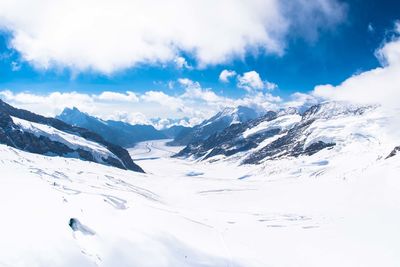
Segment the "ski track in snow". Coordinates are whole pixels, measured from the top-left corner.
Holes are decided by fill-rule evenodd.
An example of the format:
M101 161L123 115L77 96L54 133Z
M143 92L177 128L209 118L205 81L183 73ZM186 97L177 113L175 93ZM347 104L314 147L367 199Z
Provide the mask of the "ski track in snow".
M181 148L164 146L167 140L141 142L129 151L134 160L139 160L146 174L135 173L80 160L29 154L0 144L0 207L4 217L0 231L0 266L249 266L400 266L399 245L400 203L399 156L387 160L378 160L377 154L366 143L356 144L348 149L324 150L312 156L270 162L257 166L239 166L234 161L202 162L169 158ZM72 218L75 223L73 227L68 226Z

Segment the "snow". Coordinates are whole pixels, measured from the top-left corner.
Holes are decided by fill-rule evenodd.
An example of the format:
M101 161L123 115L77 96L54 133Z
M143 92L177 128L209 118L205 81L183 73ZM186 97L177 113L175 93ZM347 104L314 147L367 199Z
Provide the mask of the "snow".
M104 158L112 157L118 159L116 156L105 147L95 142L93 142L79 136L64 132L50 126L33 122L32 122L15 117L12 117L13 122L26 132L30 132L36 136L44 136L49 138L50 140L59 142L64 144L70 148L76 150L80 148L87 151L91 152L93 154L97 161L102 162Z
M310 142L320 136L336 140L343 140L343 144L313 155L269 161L259 165L240 166L234 161L202 162L170 158L179 148L165 146L167 140L143 142L128 151L147 173L142 174L75 159L37 155L0 145L0 209L2 213L0 232L0 266L174 266L240 266L329 267L380 266L391 267L400 266L399 244L400 206L400 155L384 160L400 139L388 130L387 121L381 114L372 112L364 117L335 119L333 125L322 119L316 130L318 134L308 136ZM70 228L71 219L76 220L76 225ZM35 131L40 128L33 125Z
M325 143L335 143L341 146L345 146L354 142L380 142L380 140L385 140L385 132L381 130L387 121L387 117L383 115L380 109L376 109L374 110L370 110L366 113L362 115L357 115L351 116L341 115L334 117L325 117L317 119L307 130L305 133L306 137L305 145L305 149L312 144L321 141ZM386 134L387 138L390 137Z
M277 118L271 121L265 121L252 128L247 129L243 134L243 138L247 138L252 135L257 134L271 130L276 129L281 129L281 131L286 131L293 127L293 126L301 120L301 116L297 114L291 114L287 115L284 115Z

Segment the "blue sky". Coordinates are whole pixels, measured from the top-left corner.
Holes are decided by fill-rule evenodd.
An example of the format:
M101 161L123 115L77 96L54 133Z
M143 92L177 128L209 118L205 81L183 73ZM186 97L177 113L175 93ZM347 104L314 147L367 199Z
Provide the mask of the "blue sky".
M38 16L27 13L18 13L21 7L27 1L21 1L21 5L0 14L0 90L9 90L14 93L25 92L41 95L49 94L53 92L70 92L74 91L85 94L100 94L105 91L120 92L132 91L139 95L151 91L161 92L173 96L184 94L188 86L177 81L184 78L189 79L193 82L192 86L211 91L219 96L235 99L249 95L249 90L238 87L238 79L247 72L256 71L262 80L276 84L277 88L265 93L288 100L294 92L306 93L313 90L315 86L323 84L337 85L351 76L381 66L374 52L386 42L396 20L400 19L400 3L394 0L351 0L347 1L325 0L308 2L324 2L324 7L300 1L287 9L278 18L272 11L254 15L261 17L267 32L272 36L273 42L263 39L253 41L244 41L243 47L237 49L222 42L258 38L259 33L247 34L255 27L243 29L242 35L237 38L234 33L227 33L232 39L222 40L215 51L206 40L209 36L203 38L190 35L193 40L187 40L186 35L175 37L173 32L168 38L179 44L172 51L177 54L171 56L169 50L164 54L154 53L145 58L133 55L128 63L123 60L125 56L118 54L115 58L122 56L121 60L107 62L108 57L85 61L85 53L79 54L80 43L72 42L71 45L77 45L77 56L72 59L65 56L60 51L52 52L39 50L52 49L42 43L55 41L49 37L40 39L43 32L47 33L50 29L44 29L40 23L29 28L20 17L32 16L31 21L38 20ZM219 75L224 69L235 71L237 75L224 83L219 80ZM286 1L265 0L267 10L289 5ZM106 45L99 53L110 52L111 58L116 50L107 50L115 44ZM22 32L33 35L32 40L17 35ZM222 23L221 30L232 29L213 17L215 23ZM101 37L104 41L114 36L107 36L107 28ZM204 25L198 26L195 21L189 34ZM224 39L220 32L216 31L216 40ZM90 11L92 7L88 4L81 7ZM156 34L163 34L157 32L150 38L161 39ZM183 59L187 61L180 65L176 62ZM86 17L76 23L86 23ZM128 53L135 53L127 48ZM43 1L37 0L39 6ZM247 18L244 13L243 22ZM236 13L231 17L235 20ZM200 29L198 35L203 35ZM38 42L42 47L37 48Z

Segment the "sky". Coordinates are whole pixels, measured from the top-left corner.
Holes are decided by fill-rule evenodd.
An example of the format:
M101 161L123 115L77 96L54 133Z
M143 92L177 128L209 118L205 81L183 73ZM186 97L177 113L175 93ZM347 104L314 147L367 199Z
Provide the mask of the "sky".
M84 111L102 118L121 120L133 123L158 123L157 128L174 123L195 124L227 106L247 105L262 110L302 105L328 99L362 102L374 102L395 105L392 100L400 90L397 75L400 52L398 37L400 33L400 2L393 0L220 0L139 0L135 1L121 0L62 0L58 1L36 0L1 0L0 5L0 98L12 104L51 117L61 112L63 108L75 106Z

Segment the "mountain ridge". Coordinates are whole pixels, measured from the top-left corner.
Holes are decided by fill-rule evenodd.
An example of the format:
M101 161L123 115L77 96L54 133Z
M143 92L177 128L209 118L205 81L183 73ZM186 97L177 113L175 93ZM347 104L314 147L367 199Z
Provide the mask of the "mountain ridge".
M188 130L184 131L177 135L173 141L168 144L178 146L187 145L191 143L202 141L214 134L222 131L226 128L233 124L247 121L253 119L257 118L260 114L253 109L243 106L239 106L235 108L229 107L224 109L208 119Z
M45 117L26 110L16 108L6 103L0 99L0 142L19 149L34 153L41 154L78 157L82 159L99 163L108 164L115 167L144 173L143 169L133 162L127 151L121 147L105 140L98 134L83 128L72 126L58 119ZM71 146L72 143L63 138L53 139L60 133L69 138L80 140L80 138L87 141L85 146ZM89 148L94 143L98 144L111 153L101 152L108 157L103 158ZM17 123L14 121L13 117L19 119ZM39 129L43 125L46 129ZM62 139L64 143L58 141ZM52 132L46 133L47 130Z
M330 120L334 121L338 118L347 117L354 117L361 116L366 112L375 108L374 106L360 106L339 102L326 102L312 106L301 114L297 110L289 108L289 109L276 112L272 111L267 112L264 116L245 122L231 125L222 131L211 136L204 140L193 142L189 144L174 156L177 157L192 157L196 159L206 160L218 156L230 157L236 154L242 154L241 159L242 164L258 164L266 160L287 157L297 157L303 155L311 155L325 148L329 149L336 145L335 138L329 132L318 135L318 128L324 129L325 125L318 126L318 123L329 123ZM338 123L339 127L344 127ZM328 137L324 136L328 133Z
M75 107L73 108L65 108L62 113L56 116L56 118L72 125L88 129L97 133L102 136L105 140L110 141L126 148L134 146L138 142L149 140L165 139L167 136L163 132L156 129L152 126L139 124L134 125L120 121L108 120L106 121L95 117L81 111Z

